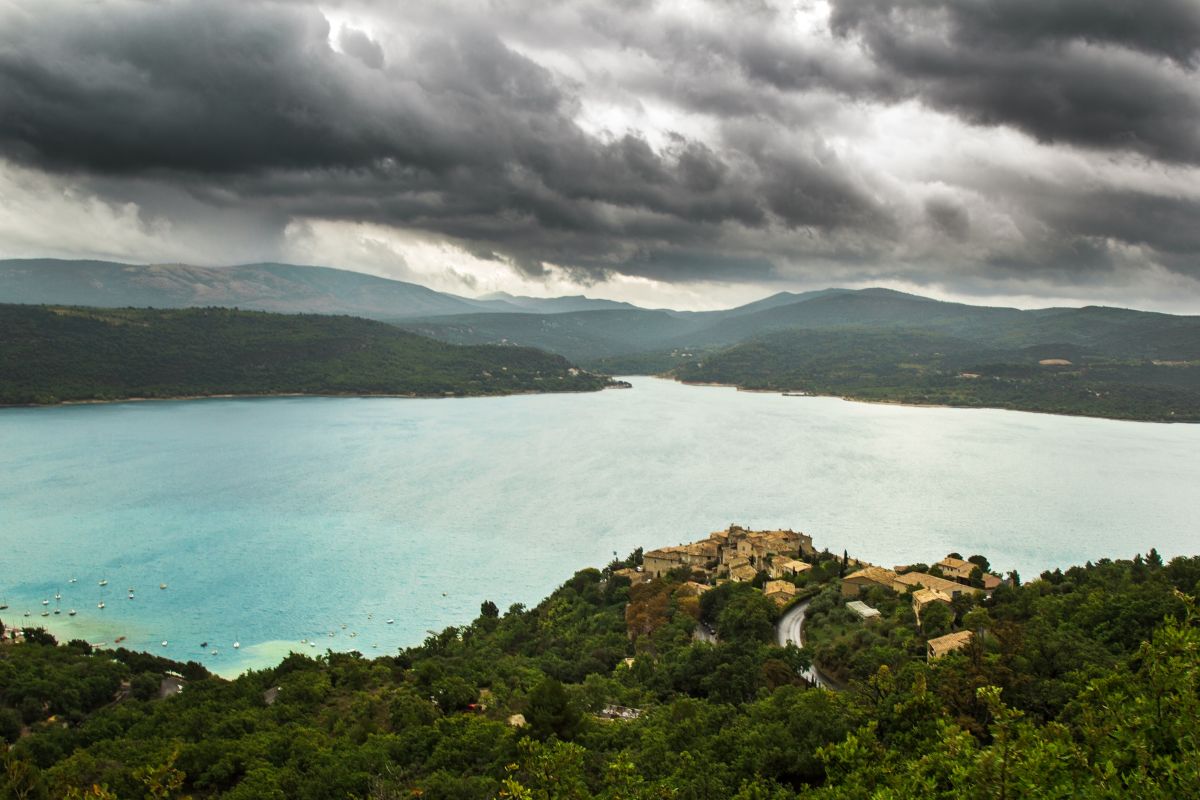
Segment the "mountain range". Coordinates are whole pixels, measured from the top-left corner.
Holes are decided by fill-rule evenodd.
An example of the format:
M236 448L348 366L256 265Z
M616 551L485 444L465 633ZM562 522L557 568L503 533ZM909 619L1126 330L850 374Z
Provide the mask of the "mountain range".
M945 302L886 289L830 289L801 293L782 292L736 308L701 313L641 308L625 303L581 297L535 298L498 293L479 298L459 297L414 284L339 269L268 263L221 267L122 264L113 262L28 259L0 261L0 303L172 308L218 306L291 313L347 314L393 323L422 335L458 344L501 344L529 346L560 354L580 364L620 371L659 371L691 358L782 331L919 331L1004 350L1032 347L1101 353L1109 358L1200 360L1200 318L1105 307L1020 309Z

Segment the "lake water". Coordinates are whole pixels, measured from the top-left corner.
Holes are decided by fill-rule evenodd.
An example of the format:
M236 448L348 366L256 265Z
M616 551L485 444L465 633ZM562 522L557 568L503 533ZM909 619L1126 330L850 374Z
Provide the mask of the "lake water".
M1200 552L1200 426L1133 423L999 411L901 407L751 393L633 377L634 389L589 394L448 400L296 398L186 401L0 410L0 595L11 607L0 616L8 624L46 623L59 633L156 651L180 660L201 659L223 674L272 663L289 650L358 649L369 655L420 642L429 631L473 620L482 601L534 604L580 567L605 564L613 554L694 540L733 522L755 527L789 527L812 534L817 545L884 564L935 560L949 551L987 554L998 570L1018 569L1023 576L1100 557L1129 557L1154 545L1166 556ZM40 618L41 600L62 591L62 617Z

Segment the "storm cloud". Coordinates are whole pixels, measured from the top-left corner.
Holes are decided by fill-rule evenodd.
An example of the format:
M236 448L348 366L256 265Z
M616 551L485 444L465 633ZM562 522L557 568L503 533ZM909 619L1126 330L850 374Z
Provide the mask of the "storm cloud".
M1200 279L1200 79L1200 6L1180 0L837 1L827 4L612 2L573 0L547 8L531 3L218 2L110 0L88 3L0 1L0 158L11 170L68 188L63 202L106 204L106 219L136 219L140 234L75 248L81 256L111 254L127 242L175 238L174 261L289 259L289 236L300 230L314 253L313 239L338 228L446 243L477 262L501 263L525 282L553 273L592 287L620 278L774 288L885 281L963 291L1025 291L1081 297L1104 276L1169 276L1170 293ZM344 266L387 271L387 253L394 252L397 273L408 267L402 243L392 251L373 239L369 266L347 253ZM449 262L445 273L471 288L481 280ZM55 219L44 219L47 241L55 237Z

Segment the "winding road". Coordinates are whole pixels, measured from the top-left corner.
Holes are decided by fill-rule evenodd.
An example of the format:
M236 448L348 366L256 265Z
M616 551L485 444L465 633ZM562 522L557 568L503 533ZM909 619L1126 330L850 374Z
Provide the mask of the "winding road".
M777 627L777 638L779 646L785 646L790 643L803 648L803 625L809 603L807 600L789 609L781 618ZM836 691L841 688L818 669L814 664L803 673L804 677L816 686Z

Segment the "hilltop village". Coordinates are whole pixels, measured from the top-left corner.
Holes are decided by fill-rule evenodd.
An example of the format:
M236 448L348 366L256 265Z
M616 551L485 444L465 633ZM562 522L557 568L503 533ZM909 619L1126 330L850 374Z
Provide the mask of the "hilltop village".
M810 535L790 530L753 531L732 523L727 529L711 533L707 538L687 544L659 548L643 553L640 564L616 569L613 574L629 579L634 586L669 576L683 579L685 588L697 596L726 583L750 583L783 610L797 608L811 598L828 579L812 580L815 567L833 562L837 567L836 577L844 607L855 614L861 622L868 624L880 618L880 611L867 602L870 598L888 595L909 600L917 626L921 626L922 615L933 605L952 610L957 598L983 599L1007 581L989 571L987 559L977 555L965 560L954 552L933 564L898 565L888 569L843 555L840 559L827 551L817 552ZM927 658L934 659L970 644L973 633L967 629L927 638ZM798 625L795 644L803 645ZM787 638L781 628L781 642Z

